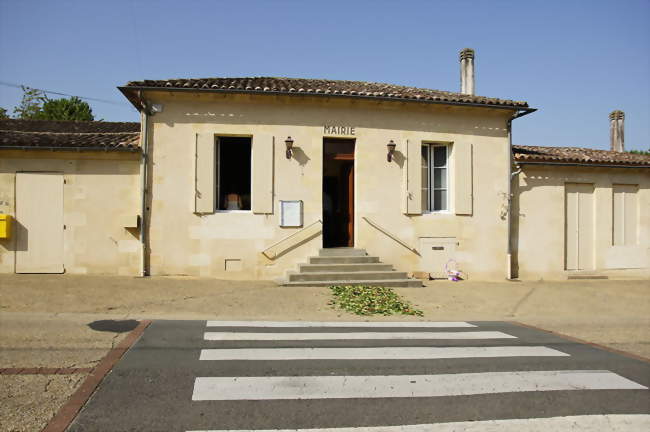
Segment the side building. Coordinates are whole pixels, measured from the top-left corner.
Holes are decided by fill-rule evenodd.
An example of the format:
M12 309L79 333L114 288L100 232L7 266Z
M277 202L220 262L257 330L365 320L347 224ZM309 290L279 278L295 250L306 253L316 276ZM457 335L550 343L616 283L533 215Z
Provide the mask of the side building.
M514 196L512 241L514 257L513 274L523 279L551 279L605 277L650 277L650 156L624 152L622 134L612 134L613 147L609 151L570 147L545 147L517 146L513 148L515 164ZM614 111L612 122L623 115L620 111Z
M8 119L0 121L0 219L4 228L0 233L0 273L52 273L141 275L141 250L139 237L140 191L140 123L84 122L62 122Z

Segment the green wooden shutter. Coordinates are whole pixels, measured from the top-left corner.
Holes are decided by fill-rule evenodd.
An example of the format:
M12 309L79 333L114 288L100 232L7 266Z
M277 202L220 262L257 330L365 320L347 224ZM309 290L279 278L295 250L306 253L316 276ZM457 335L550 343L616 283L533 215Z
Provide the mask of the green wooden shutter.
M422 164L421 143L416 140L406 140L406 146L405 179L406 183L405 198L405 214L422 214Z
M274 137L266 134L255 135L253 139L252 150L252 208L253 213L262 214L269 214L273 213L273 198L274 166Z
M196 133L195 170L195 213L211 213L215 212L216 178L215 141L214 134L208 133Z
M454 169L454 181L452 185L454 197L455 214L460 215L472 215L473 211L473 149L471 143L466 143L461 142L453 144Z

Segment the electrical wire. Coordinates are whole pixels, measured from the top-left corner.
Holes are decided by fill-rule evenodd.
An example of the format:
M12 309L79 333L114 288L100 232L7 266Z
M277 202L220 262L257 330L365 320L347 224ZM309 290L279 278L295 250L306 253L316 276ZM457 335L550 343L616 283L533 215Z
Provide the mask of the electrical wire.
M96 98L80 96L73 95L65 93L36 88L34 87L1 81L0 80L0 85L18 88L22 89L23 87L32 89L37 90L43 93L69 97L77 97L80 99L111 104L121 106L126 106L131 105L126 102Z

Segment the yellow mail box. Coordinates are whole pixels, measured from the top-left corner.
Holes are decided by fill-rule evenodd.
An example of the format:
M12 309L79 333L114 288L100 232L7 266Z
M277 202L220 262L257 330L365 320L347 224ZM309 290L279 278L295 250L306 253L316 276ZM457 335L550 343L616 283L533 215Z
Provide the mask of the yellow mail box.
M10 238L11 232L11 226L12 216L10 215L4 214L0 214L0 239L5 239Z

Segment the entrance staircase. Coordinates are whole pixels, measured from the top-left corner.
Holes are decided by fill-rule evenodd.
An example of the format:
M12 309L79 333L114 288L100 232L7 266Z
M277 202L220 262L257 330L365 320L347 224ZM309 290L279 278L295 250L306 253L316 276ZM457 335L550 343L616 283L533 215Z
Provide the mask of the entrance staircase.
M320 286L343 285L366 285L392 287L422 287L421 281L408 278L406 273L395 271L391 265L380 262L379 257L373 256L368 256L364 249L346 248L328 248L320 250L318 256L310 257L308 264L299 264L299 272L288 272L286 280L280 281L283 286Z

